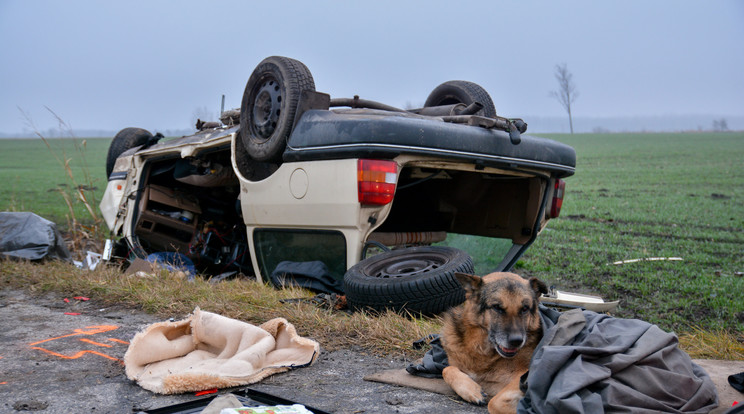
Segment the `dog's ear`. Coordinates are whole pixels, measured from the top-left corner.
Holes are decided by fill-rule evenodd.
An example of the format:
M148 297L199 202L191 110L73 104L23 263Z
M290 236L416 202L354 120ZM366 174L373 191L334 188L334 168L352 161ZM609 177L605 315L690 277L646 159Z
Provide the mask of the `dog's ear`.
M466 297L470 297L481 289L483 282L482 278L477 276L458 272L454 275L462 286L466 293Z
M548 289L546 284L540 280L535 277L530 277L529 282L530 286L535 293L538 298L541 294L546 294L548 293Z

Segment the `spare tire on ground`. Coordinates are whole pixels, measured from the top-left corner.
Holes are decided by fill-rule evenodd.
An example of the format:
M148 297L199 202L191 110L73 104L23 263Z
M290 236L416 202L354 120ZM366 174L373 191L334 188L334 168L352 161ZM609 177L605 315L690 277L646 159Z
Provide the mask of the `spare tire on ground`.
M454 248L442 246L423 246L387 251L361 261L349 269L344 276L344 289L349 306L352 310L397 311L406 311L416 314L430 315L440 313L463 302L465 297L465 292L453 274L457 272L473 274L473 259L465 252Z

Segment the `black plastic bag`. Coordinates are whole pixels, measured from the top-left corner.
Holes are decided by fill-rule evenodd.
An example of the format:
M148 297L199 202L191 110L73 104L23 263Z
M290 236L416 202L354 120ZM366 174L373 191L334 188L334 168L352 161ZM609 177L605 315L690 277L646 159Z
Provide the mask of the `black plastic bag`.
M32 260L40 260L45 258L58 259L71 262L71 256L55 223L30 212L0 212L0 254L12 258Z

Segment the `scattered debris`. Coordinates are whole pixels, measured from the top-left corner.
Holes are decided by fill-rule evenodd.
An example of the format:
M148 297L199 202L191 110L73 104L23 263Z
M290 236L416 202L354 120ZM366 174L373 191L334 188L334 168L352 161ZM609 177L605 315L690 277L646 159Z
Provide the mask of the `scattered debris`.
M77 296L75 297L72 298L79 301L86 301L90 300L90 298L81 296ZM70 299L66 298L65 298L62 300L66 303L70 303L71 302Z
M727 195L723 194L716 193L712 193L710 196L711 198L716 199L730 199L731 197Z
M194 264L188 257L182 254L173 252L157 252L149 255L146 260L166 269L171 272L178 273L178 272L185 273L188 277L189 280L193 280L196 276L196 272Z
M111 239L106 239L105 242L103 251L101 257L102 260L106 261L110 261L111 259L112 254L113 250L113 243Z
M215 276L209 278L208 281L211 283L216 283L233 277L239 275L238 271L227 271Z
M325 411L308 405L300 404L284 398L249 388L246 388L217 396L205 397L201 399L159 408L152 411L144 411L144 413L154 413L185 414L199 412L206 414L266 414L270 413L277 414L330 414Z
M85 260L83 263L84 269L93 270L98 266L102 259L102 254L97 253L89 251L87 251Z
M222 410L220 414L313 414L313 412L308 410L303 406L299 404L289 406L289 405L266 406L254 407L227 408Z
M576 308L582 308L597 312L611 312L615 311L620 301L605 302L600 296L587 295L578 293L565 292L556 290L552 285L548 294L543 294L540 299L543 304L561 307Z
M614 265L619 265L647 261L683 261L683 258L679 257L650 257L648 258L642 258L625 260L617 261L610 264Z
M128 276L134 276L146 278L152 278L160 271L160 267L156 263L150 262L140 258L136 258L127 268L123 275Z

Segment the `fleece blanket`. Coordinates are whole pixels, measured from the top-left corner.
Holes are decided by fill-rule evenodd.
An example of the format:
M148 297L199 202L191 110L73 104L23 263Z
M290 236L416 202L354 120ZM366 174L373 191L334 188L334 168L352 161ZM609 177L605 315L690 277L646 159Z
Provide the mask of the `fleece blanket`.
M314 363L319 353L319 344L313 340L299 336L293 325L283 318L272 319L257 327L253 325L208 312L197 309L188 318L175 322L161 322L150 325L133 338L124 357L126 376L146 389L161 394L171 394L244 385L257 382L271 375Z

